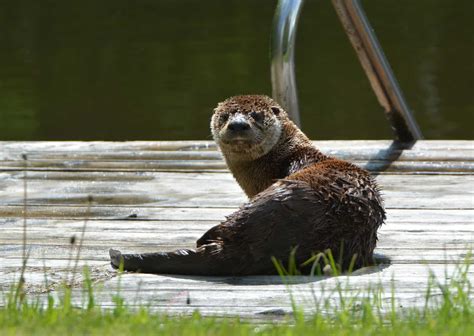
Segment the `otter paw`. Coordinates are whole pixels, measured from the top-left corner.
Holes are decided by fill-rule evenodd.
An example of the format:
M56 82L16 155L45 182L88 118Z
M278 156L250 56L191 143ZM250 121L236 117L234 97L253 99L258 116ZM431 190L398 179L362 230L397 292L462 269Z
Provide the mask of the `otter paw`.
M122 261L123 260L121 252L119 250L109 249L109 254L111 262L111 264L114 269L118 269L120 266L120 264Z

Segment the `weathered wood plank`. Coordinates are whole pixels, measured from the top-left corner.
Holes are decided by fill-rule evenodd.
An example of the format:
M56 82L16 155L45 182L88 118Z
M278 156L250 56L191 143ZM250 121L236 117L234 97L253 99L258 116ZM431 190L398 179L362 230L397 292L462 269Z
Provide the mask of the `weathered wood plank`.
M54 170L65 171L136 171L140 172L153 171L187 171L191 172L202 171L226 171L226 166L223 161L213 160L202 160L190 161L184 160L138 161L102 161L98 160L90 161L75 160L65 161L60 161L37 160L33 161L28 161L28 169L40 171ZM470 173L474 172L474 162L470 161L399 161L372 160L370 161L363 160L348 160L370 171L377 172L404 173L414 172L425 173ZM19 161L0 161L0 170L19 170L24 169L26 163Z
M149 221L134 220L132 223L125 221L101 220L90 220L87 225L87 233L97 232L119 234L120 232L143 233L148 233L154 235L160 235L173 232L175 233L184 232L198 234L215 225L219 224L219 221ZM411 232L415 233L426 232L474 232L474 219L465 216L464 220L457 218L447 220L441 219L436 219L432 221L428 219L422 222L410 221L409 217L404 221L398 222L390 216L388 222L381 227L381 232ZM84 224L82 220L29 219L27 223L29 236L32 240L39 235L48 234L56 234L60 233L65 236L80 233ZM13 219L0 219L0 228L3 232L0 236L0 241L8 236L21 238L23 229L22 226L22 219L15 218ZM422 211L417 213L421 216L425 213Z
M156 232L167 232L170 230L199 230L207 226L215 225L222 221L229 212L229 209L213 209L208 211L192 208L178 210L171 208L169 214L160 219L152 218L131 218L120 220L101 218L89 220L88 229L97 228L105 231L122 229L134 231L149 230L156 230ZM387 214L387 223L382 228L392 227L397 224L400 230L409 231L412 227L415 231L421 227L431 231L432 225L451 229L456 225L471 225L474 221L474 209L468 209L460 211L453 209L448 210L436 209L388 209ZM62 228L73 228L78 229L82 228L84 218L82 215L75 219L28 218L28 228L51 228L56 230ZM0 217L0 232L13 229L14 227L21 228L24 220L20 217L11 217L13 218ZM205 219L198 215L201 211L211 213L215 210L215 214Z
M102 242L115 243L127 243L137 246L141 244L158 244L165 247L172 246L192 246L197 238L210 228L220 222L218 221L142 221L138 220L128 221L92 220L87 223L85 245L102 245ZM443 212L448 217L450 212L455 214L448 220L441 218L430 219L426 211L417 211L417 215L424 218L424 222L415 222L405 217L405 221L397 222L395 211L400 216L408 211L395 210L389 211L387 222L380 229L380 239L379 246L396 244L396 246L403 247L409 246L418 247L420 242L428 249L430 241L440 249L445 241L446 245L460 245L464 248L466 244L474 243L474 218L467 213L461 216L455 211ZM84 222L76 220L59 220L33 219L27 221L27 235L29 243L57 244L58 241L67 242L71 236L81 234ZM23 231L22 219L7 220L2 218L0 225L2 232L0 236L0 244L21 244Z
M164 289L172 290L174 289L178 290L183 288L190 289L201 289L206 290L214 288L224 290L248 290L257 289L263 291L273 291L281 289L280 285L284 285L284 280L279 276L247 276L243 277L223 276L208 277L204 276L153 275L148 274L130 273L125 272L122 278L128 278L128 281L124 281L120 286L124 291L131 290L141 281L143 290L148 290L153 291L159 286ZM426 275L429 271L437 278L444 280L446 274L451 277L459 268L462 264L430 264L408 263L406 264L397 264L373 266L361 269L348 276L343 276L344 280L351 281L350 284L355 287L381 277L388 281L393 277L398 281L408 281L412 278L426 283L427 279ZM322 280L334 279L334 277L326 276L297 276L291 279L292 283L299 284L310 283ZM44 276L37 277L40 272L27 273L25 276L35 282L40 283L44 282ZM19 274L8 273L9 280L13 281ZM466 274L470 276L474 274L474 268L467 268ZM117 271L111 270L114 276L117 275ZM407 287L406 290L412 289L416 291L416 288ZM246 286L244 287L235 287L235 285ZM0 273L2 275L7 275L7 273ZM108 265L100 267L108 267Z
M157 220L185 220L190 221L211 220L220 221L224 219L230 212L228 208L187 208L153 207L130 207L132 208L117 206L94 206L87 212L87 207L83 206L78 207L74 206L65 206L59 205L54 207L42 206L28 206L28 218L67 219L89 218L98 220L103 219L128 220L126 219ZM5 218L10 217L23 217L23 208L20 204L13 206L2 206L0 209L0 216ZM404 210L408 211L413 210L413 212L404 212L403 215L409 215L417 217L422 209L412 209L387 209L395 215L401 214L398 210ZM466 213L472 216L472 210L466 209L460 211ZM426 215L433 213L427 212Z
M117 246L130 246L135 247L147 245L162 250L195 246L195 242L208 229L204 227L202 231L188 232L173 232L160 234L152 232L130 232L126 230L110 233L111 237L104 237L104 231L87 231L87 241L84 242L84 246L102 246L106 242L110 247ZM474 233L466 231L455 232L450 232L449 238L446 238L446 231L432 232L428 231L414 232L400 232L393 230L384 230L382 229L379 236L379 241L377 246L380 248L389 248L395 246L402 248L409 248L418 249L421 243L424 249L438 249L449 248L466 249L470 247L474 247ZM32 231L30 234L29 244L51 244L55 245L60 241L66 243L72 235L76 235L80 232L75 231L55 233ZM12 233L8 232L0 239L0 246L4 244L17 244L19 247L22 242L16 231Z
M106 161L125 161L138 160L142 161L155 160L222 160L222 155L214 147L214 150L204 151L200 150L176 151L117 151L66 151L62 150L52 151L32 151L27 154L28 160L35 161L39 160L48 161L82 160L87 161L91 161L99 159ZM474 156L473 150L456 148L448 151L441 149L434 149L422 151L418 149L400 150L350 148L328 149L324 150L326 154L344 159L353 160L379 160L383 161L396 159L398 161L474 161ZM23 161L22 153L15 151L7 151L5 152L0 152L2 161Z
M420 240L418 246L412 242L408 242L399 246L391 244L389 241L382 241L377 247L376 252L380 254L380 257L387 258L394 264L415 263L423 263L427 262L434 263L456 263L460 258L464 257L469 250L474 248L472 242L440 242L438 239L433 242L427 243L427 246L422 248L419 246L425 242ZM142 243L135 240L130 241L108 240L104 240L101 246L98 242L92 243L85 243L81 252L81 261L85 263L98 262L103 262L108 265L108 249L111 247L119 248L126 253L142 253L162 251L170 251L179 248L189 248L195 246L195 242L190 239L188 243L167 244L167 242L146 241ZM48 242L44 244L37 242L33 242L28 245L32 258L28 265L42 266L43 260L48 260L48 267L52 261L57 268L61 262L62 267L65 267L72 251L65 240L57 239L56 242ZM20 268L22 264L21 256L22 246L20 242L12 242L12 244L0 246L3 252L1 257L2 263L0 269L4 270L8 268L15 267ZM63 246L58 244L64 241ZM397 239L396 243L401 242Z
M90 266L93 281L105 282L104 290L97 293L96 297L103 307L112 307L111 294L117 292L117 279L108 262L107 251L109 247L119 248L125 252L148 252L193 246L197 238L244 202L246 198L226 168L213 142L173 142L0 142L0 288L6 290L13 284L21 267L23 211L23 154L28 154L28 245L30 256L27 267L27 290L35 294L44 290L44 276L54 288L67 279L72 267L70 237L80 235L85 218L89 218L79 264ZM347 297L378 285L386 290L381 296L383 305L391 303L390 287L395 284L397 299L401 305L413 307L424 304L424 292L430 272L443 279L445 274L452 274L473 247L474 241L474 141L419 141L411 149L401 150L388 141L317 141L316 145L325 152L369 167L373 171L384 171L376 177L383 188L388 212L387 222L380 230L377 254L391 260L391 264L363 270L360 276L303 278L291 286L301 307L307 311L314 310L313 294L319 298L327 296L331 307L338 307L337 282L344 281L346 288L342 295ZM203 314L220 315L235 315L257 319L280 316L291 312L291 303L286 287L279 277L186 277L126 274L121 281L123 295L129 305L148 303L152 309L174 313L189 313L198 308ZM88 195L94 195L93 204L88 214L86 200ZM74 293L74 301L80 303L83 293L79 290ZM472 266L466 276L474 281L474 270ZM76 285L82 282L82 275L77 274Z
M129 273L125 272L122 277L129 280L121 283L121 291L133 291L140 281L144 291L154 291L159 287L165 290L196 289L210 290L211 289L244 291L248 290L275 291L280 291L285 282L280 276L247 276L243 277L221 276L210 277L202 276L153 275L147 274ZM418 290L409 285L410 277L419 282L426 283L428 279L426 275L430 272L441 281L445 279L445 275L452 276L459 268L460 264L429 264L408 263L404 264L383 265L364 268L357 271L350 275L340 276L339 280L347 281L352 288L357 288L373 281L381 279L388 282L393 278L397 282L403 282L407 284L405 291ZM297 276L290 279L292 283L297 284L315 283L324 280L331 282L336 282L337 278L328 276ZM466 274L474 277L474 268L467 268ZM31 280L40 283L44 281L44 277ZM36 277L38 273L29 273L25 277ZM17 275L9 274L11 281ZM111 286L116 286L115 281L111 281ZM117 271L111 271L115 276Z
M422 264L426 263L437 264L457 264L468 252L467 247L460 247L453 249L440 247L437 249L432 249L428 248L424 249L402 248L383 248L379 247L375 250L381 257L390 259L391 264L411 264L415 263ZM28 262L28 269L33 268L37 271L42 271L44 265L57 271L64 271L71 267L69 260L69 254L60 257L58 253L69 252L67 248L62 249L54 247L49 250L41 247L36 247L38 254L33 256ZM84 265L95 266L105 266L109 267L108 248L98 247L92 248L86 245L81 253L82 257L79 262L80 266ZM171 250L178 248L190 247L188 246L169 246L155 245L145 243L139 246L131 247L124 244L120 246L123 252L128 253L142 253ZM20 256L14 256L10 257L0 257L1 266L2 271L20 270L22 265L22 260ZM43 255L43 251L50 253L49 257ZM16 251L22 253L19 247ZM52 251L55 255L51 255Z
M396 263L402 263L418 261L445 262L454 262L465 255L466 250L473 247L474 237L474 211L408 210L391 210L388 214L388 221L381 229L377 251L392 259ZM118 247L130 252L150 252L160 250L169 250L194 246L196 239L209 228L215 225L218 221L161 221L157 222L134 220L133 224L128 221L109 221L99 220L88 223L82 255L85 260L107 260L107 248ZM74 235L79 236L82 230L83 220L58 220L34 219L28 221L28 242L31 247L31 256L36 259L68 260L70 251L69 238ZM5 257L17 260L9 265L21 266L22 234L22 219L4 219L0 221L3 233L0 239L0 251ZM408 213L417 215L416 221L411 221ZM2 261L1 265L6 266L8 262Z
M124 151L136 152L143 151L177 151L216 150L216 144L212 141L191 140L193 141L133 141L121 142L99 141L43 141L37 142L33 141L0 141L0 148L3 152L14 151L21 153L38 151L45 152L91 152ZM312 142L319 148L325 151L342 149L351 150L374 150L386 149L393 145L393 140L320 140ZM417 150L425 152L432 150L441 150L445 151L460 150L473 150L473 142L468 140L418 140L409 150L415 151Z
M247 199L230 173L221 174L209 173L193 173L185 174L164 172L160 173L125 173L109 172L105 173L65 172L28 172L28 205L64 205L77 206L84 205L89 195L94 196L94 205L117 205L135 207L143 206L150 207L222 207L235 208L244 203ZM387 208L474 208L474 176L468 175L452 176L448 175L380 175L377 179L382 188ZM23 172L2 172L0 176L0 205L23 205Z
M192 141L176 142L131 142L123 143L101 142L48 142L34 143L0 142L0 169L11 170L22 169L25 164L22 158L22 154L27 154L29 159L27 163L30 169L45 170L86 170L147 171L180 170L192 171L201 170L225 170L225 165L212 142ZM409 149L402 149L398 146L393 146L392 141L318 141L314 144L330 155L350 160L374 171L408 172L413 171L434 172L438 171L451 172L474 172L474 146L472 141L420 141L416 143Z
M95 293L96 301L104 307L113 307L110 293L119 293L131 307L144 304L153 309L169 312L186 313L198 307L202 314L217 315L228 315L238 311L241 316L254 317L264 314L273 315L291 313L291 303L290 290L298 306L308 312L313 312L317 305L327 303L326 307L322 306L323 313L340 306L342 298L357 297L361 300L366 297L365 288L372 287L372 293L377 292L382 305L383 311L388 309L395 298L398 307L411 307L424 305L425 291L428 286L427 275L432 274L442 283L455 274L457 265L412 265L409 264L375 268L365 274L357 276L324 277L295 277L289 290L280 277L275 276L233 277L195 277L135 274L124 274L121 279L115 278L106 281L104 289ZM78 289L73 292L74 303L79 306L85 303L82 290ZM32 291L39 290L42 281L38 276L27 278L30 283L38 283L28 288ZM472 270L466 273L468 279L474 279L474 274ZM431 291L435 296L440 294L439 288L435 287ZM394 298L391 293L392 287L396 293ZM8 280L13 280L11 275Z

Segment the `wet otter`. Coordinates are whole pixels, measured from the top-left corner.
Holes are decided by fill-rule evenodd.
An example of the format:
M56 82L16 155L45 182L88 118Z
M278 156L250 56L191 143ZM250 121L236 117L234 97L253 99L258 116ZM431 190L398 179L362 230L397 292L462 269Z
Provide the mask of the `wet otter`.
M211 128L213 136L220 149L231 172L250 200L220 224L207 231L197 242L197 248L165 252L138 254L123 254L115 250L110 250L111 264L117 268L122 260L125 270L158 273L198 275L230 275L275 274L276 270L271 260L272 256L280 260L287 260L292 250L298 266L316 253L330 250L342 269L347 269L352 262L355 268L371 263L377 237L377 230L386 217L377 185L368 172L350 163L325 155L313 146L311 142L288 117L286 112L269 97L257 95L231 97L218 105L212 117Z

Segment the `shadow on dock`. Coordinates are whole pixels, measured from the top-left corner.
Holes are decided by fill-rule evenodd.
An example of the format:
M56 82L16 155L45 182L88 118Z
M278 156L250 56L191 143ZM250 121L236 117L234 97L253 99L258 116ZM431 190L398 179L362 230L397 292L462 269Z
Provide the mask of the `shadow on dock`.
M404 150L409 150L415 145L416 141L408 142L401 142L397 140L394 140L387 149L382 149L377 152L373 157L369 158L369 161L362 168L369 170L372 175L376 176L382 172L387 170L392 164L394 162L398 160L402 154Z
M300 284L313 283L333 278L335 276L325 275L316 275L314 276L306 275L288 276L282 277L278 275L263 275L241 276L199 276L177 275L166 275L177 279L198 280L205 281L211 283L217 283L238 286L256 286L279 285L284 285L289 284L293 285ZM391 265L391 262L389 258L381 254L375 254L374 258L377 264L358 269L351 273L344 273L339 276L358 276L377 273L383 271Z

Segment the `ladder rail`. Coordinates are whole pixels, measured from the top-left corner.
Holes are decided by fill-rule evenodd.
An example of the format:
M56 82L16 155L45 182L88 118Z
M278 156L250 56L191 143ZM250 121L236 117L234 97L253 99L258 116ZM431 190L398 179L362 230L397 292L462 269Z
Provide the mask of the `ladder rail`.
M288 113L293 122L301 127L294 66L294 54L297 25L304 0L279 0L277 6L273 23L273 30L270 43L271 67L272 96Z
M383 108L386 116L392 128L395 138L403 142L410 142L415 140L422 139L422 133L405 99L398 83L380 44L377 39L359 0L332 0L333 5L345 31L358 57L362 67L380 104ZM271 61L272 95L289 113L291 119L300 126L300 119L294 65L294 56L295 40L299 16L304 0L279 0L275 14L271 42Z

